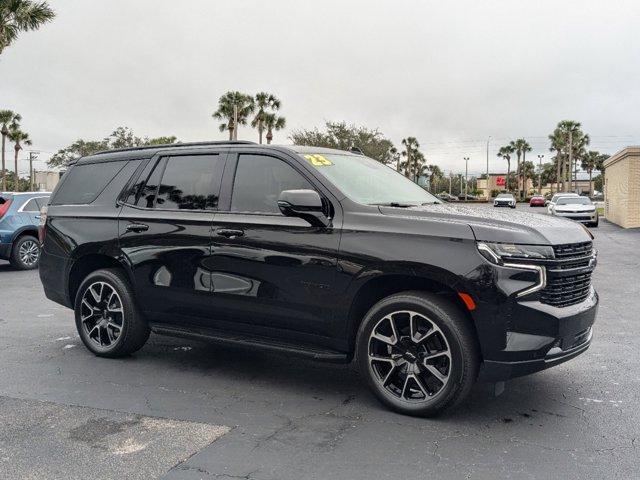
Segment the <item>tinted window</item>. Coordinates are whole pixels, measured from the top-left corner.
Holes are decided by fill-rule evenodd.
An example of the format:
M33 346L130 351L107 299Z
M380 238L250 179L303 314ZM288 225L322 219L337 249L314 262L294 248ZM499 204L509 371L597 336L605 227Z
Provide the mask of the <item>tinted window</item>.
M217 207L221 180L224 168L224 162L219 155L193 155L191 156L175 156L168 159L159 188L156 201L156 208L169 209L183 209L198 210L213 209Z
M234 187L232 195L231 210L241 212L260 212L281 214L276 202L282 190L294 189L313 189L310 183L288 164L274 157L258 155L240 155L235 176Z
M92 164L83 164L77 165L70 169L64 177L62 184L52 200L52 204L87 204L93 202L115 176L125 165L127 161L119 161L117 162L107 162Z
M22 211L25 212L38 212L39 208L37 204L36 199L31 199L23 206Z
M38 209L39 211L42 207L47 205L49 201L49 197L39 197L35 199L37 203L38 207Z
M157 161L149 161L140 175L138 180L133 186L127 199L127 203L148 208L153 208L161 175L164 167L165 159Z

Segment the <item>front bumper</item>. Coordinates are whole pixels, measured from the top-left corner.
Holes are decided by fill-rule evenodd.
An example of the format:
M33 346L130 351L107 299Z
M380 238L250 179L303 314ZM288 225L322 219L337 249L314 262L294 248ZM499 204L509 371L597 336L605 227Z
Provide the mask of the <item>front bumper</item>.
M513 208L517 205L513 202L494 202L494 207L509 207Z
M594 223L598 221L598 216L597 211L591 212L560 212L556 211L555 216L566 218L577 221L585 223Z

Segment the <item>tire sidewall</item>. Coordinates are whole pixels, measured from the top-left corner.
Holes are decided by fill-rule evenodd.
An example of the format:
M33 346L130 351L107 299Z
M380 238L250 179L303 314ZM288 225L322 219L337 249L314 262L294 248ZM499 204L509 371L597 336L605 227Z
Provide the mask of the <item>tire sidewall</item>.
M362 323L358 333L357 350L357 360L360 372L366 379L369 386L380 400L386 405L399 413L424 416L438 413L449 405L454 402L463 380L465 364L460 337L461 333L455 323L446 312L427 300L417 297L408 295L385 299L374 306L368 313ZM402 310L411 310L422 314L439 327L445 336L451 352L450 378L444 388L427 404L411 402L397 398L382 386L375 377L368 360L369 339L372 330L383 317L391 313Z
M79 335L84 344L90 351L99 356L109 356L116 355L124 343L129 332L132 320L131 316L135 314L134 306L127 287L119 277L111 272L102 270L88 275L83 281L78 289L74 304L74 310L76 326ZM89 337L83 326L81 316L81 304L83 296L89 286L97 282L103 282L108 284L115 289L120 298L124 312L123 319L122 331L117 340L109 348L99 348Z
M12 247L11 264L16 268L22 270L29 270L36 269L38 266L40 258L41 248L38 239L30 235L25 235L18 238L14 243ZM34 241L38 248L38 258L33 265L28 265L24 263L20 257L19 251L21 247L26 241Z

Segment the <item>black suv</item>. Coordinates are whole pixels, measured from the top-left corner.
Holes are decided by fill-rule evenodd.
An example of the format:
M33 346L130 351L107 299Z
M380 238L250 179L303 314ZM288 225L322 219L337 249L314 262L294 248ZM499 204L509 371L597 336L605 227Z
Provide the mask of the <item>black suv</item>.
M363 376L378 399L399 412L430 416L465 399L476 379L496 382L548 368L583 353L590 345L598 301L590 279L597 259L588 230L573 221L534 214L497 211L489 208L447 205L389 167L357 153L311 147L275 147L242 142L213 142L149 147L99 153L78 160L66 173L42 215L40 276L48 298L74 309L78 332L87 348L99 356L116 357L133 353L144 345L150 332L258 347L338 362L356 360Z

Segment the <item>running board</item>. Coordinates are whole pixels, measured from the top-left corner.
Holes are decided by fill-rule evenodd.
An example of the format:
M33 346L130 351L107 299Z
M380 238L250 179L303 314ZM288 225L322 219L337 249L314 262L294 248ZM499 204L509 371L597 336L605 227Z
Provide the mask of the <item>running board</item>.
M336 363L348 363L348 354L328 349L324 349L313 346L293 344L264 337L252 336L226 332L218 330L204 328L184 329L178 327L158 324L151 324L150 327L155 334L200 340L226 345L230 345L259 348L263 350L268 350L310 358L315 360Z

